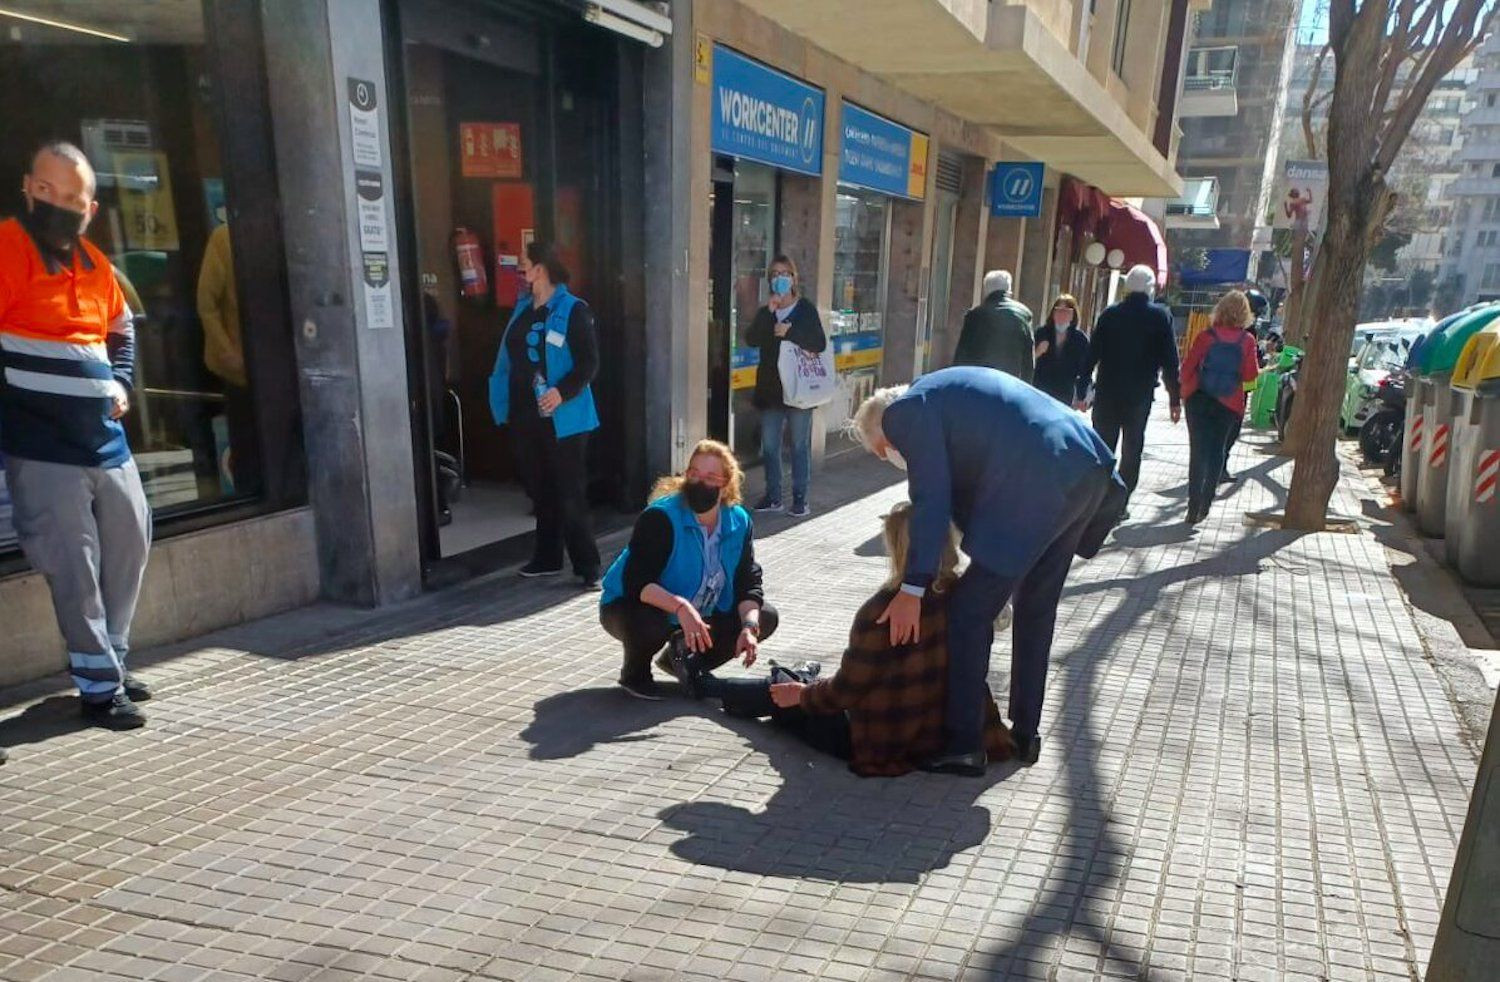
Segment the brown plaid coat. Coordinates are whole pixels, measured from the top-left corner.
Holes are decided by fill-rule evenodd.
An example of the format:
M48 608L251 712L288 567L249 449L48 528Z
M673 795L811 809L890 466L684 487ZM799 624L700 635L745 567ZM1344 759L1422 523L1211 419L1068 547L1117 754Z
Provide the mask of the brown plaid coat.
M851 629L849 645L835 674L803 689L800 706L809 713L830 714L845 711L849 714L852 750L850 769L863 776L897 776L915 769L921 761L942 751L947 669L947 595L929 591L923 600L919 642L892 647L888 625L876 623L896 591L883 589L863 604ZM987 685L981 697L986 701L986 746L991 761L1009 758L1015 748Z

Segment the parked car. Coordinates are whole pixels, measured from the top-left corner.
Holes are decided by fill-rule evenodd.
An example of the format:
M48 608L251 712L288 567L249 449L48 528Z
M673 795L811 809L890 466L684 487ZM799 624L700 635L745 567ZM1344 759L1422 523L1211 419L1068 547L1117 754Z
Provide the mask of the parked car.
M1376 395L1381 382L1404 367L1411 348L1425 333L1422 329L1405 328L1391 333L1383 333L1365 341L1346 378L1345 395L1341 409L1340 422L1346 432L1357 431L1380 405Z

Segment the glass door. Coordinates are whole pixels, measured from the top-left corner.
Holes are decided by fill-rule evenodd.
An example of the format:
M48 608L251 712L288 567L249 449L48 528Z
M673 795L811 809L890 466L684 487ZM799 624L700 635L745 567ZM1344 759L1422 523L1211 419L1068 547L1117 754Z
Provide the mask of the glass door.
M727 442L742 458L759 455L758 416L753 404L753 391L759 351L745 344L745 333L769 294L765 274L775 253L778 218L778 174L772 167L720 157L715 166L711 205L709 379L709 435Z

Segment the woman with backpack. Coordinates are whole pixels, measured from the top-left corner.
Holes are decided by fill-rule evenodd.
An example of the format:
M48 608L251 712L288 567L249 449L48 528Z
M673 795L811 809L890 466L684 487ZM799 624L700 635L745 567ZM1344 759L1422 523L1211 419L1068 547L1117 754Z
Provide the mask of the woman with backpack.
M1212 326L1196 336L1182 365L1181 378L1190 439L1189 487L1187 521L1194 526L1206 517L1225 466L1229 443L1236 421L1244 416L1247 388L1255 383L1259 371L1254 338L1247 329L1255 321L1246 293L1232 289L1219 300L1212 314Z

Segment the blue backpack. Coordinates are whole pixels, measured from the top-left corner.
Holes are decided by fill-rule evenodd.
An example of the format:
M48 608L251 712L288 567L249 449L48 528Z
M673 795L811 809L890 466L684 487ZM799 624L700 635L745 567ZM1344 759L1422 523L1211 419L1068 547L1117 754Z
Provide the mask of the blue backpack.
M1214 398L1229 398L1242 390L1241 373L1242 357L1242 346L1239 337L1232 341L1223 340L1215 330L1212 343L1205 355L1199 371L1200 388Z

